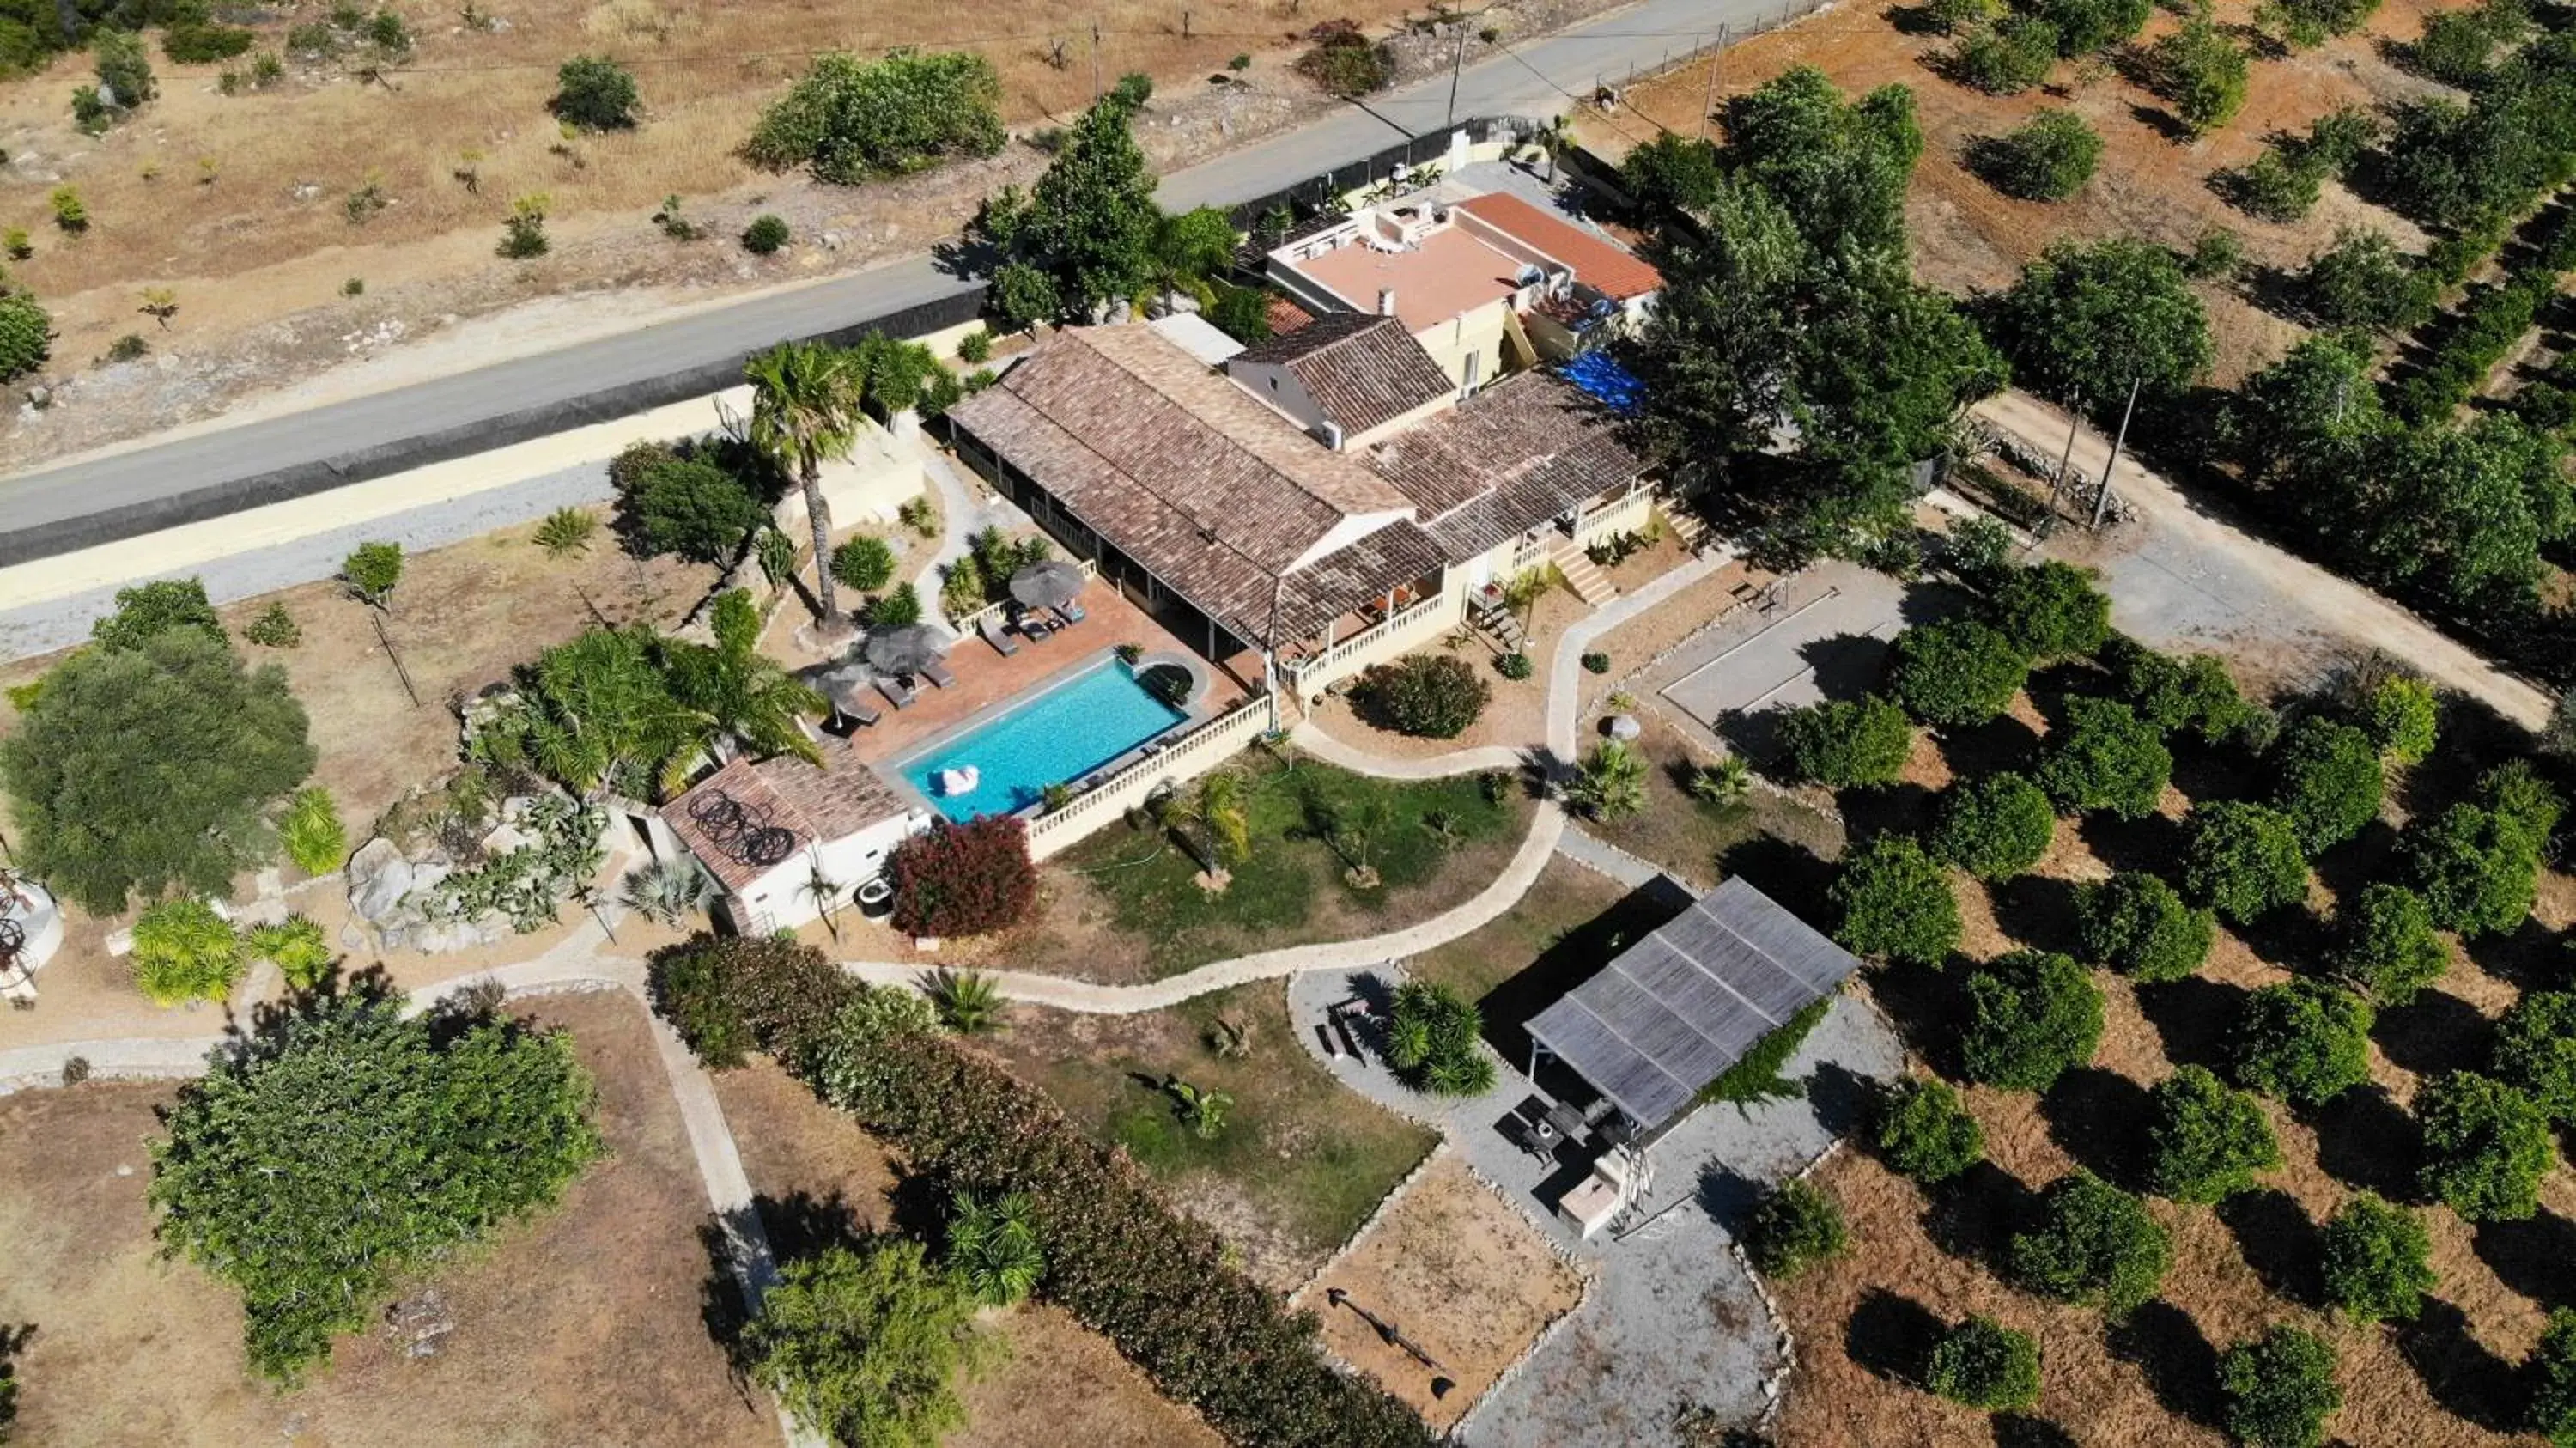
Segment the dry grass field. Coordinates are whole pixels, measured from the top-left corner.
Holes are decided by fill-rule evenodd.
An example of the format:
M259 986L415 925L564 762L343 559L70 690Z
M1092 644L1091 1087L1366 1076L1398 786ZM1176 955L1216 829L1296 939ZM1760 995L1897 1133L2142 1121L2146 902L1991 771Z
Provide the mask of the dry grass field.
M2510 939L2481 942L2412 1005L2380 1014L2368 1084L2311 1113L2264 1102L2285 1158L2257 1187L2211 1209L2149 1198L2149 1209L2172 1234L2176 1261L2159 1297L2122 1322L2025 1294L2000 1277L2005 1245L2039 1189L2077 1165L2138 1188L2148 1089L2182 1063L2226 1069L2226 1036L2248 991L2283 981L2314 955L2314 931L2301 921L2221 933L2202 972L2179 983L2141 988L2105 970L2091 972L2106 997L2106 1024L2096 1057L2042 1096L1969 1086L1964 1095L1986 1131L1988 1163L1927 1192L1860 1151L1840 1153L1817 1178L1846 1214L1855 1251L1780 1288L1799 1353L1778 1440L1785 1445L1927 1445L1986 1440L1982 1416L1946 1403L1919 1387L1924 1356L1943 1327L1975 1312L2037 1334L2044 1354L2043 1397L2015 1443L2223 1445L2214 1368L2219 1352L2285 1321L2316 1331L2336 1347L2346 1404L2328 1428L2349 1443L2514 1444L2515 1369L2537 1340L2547 1311L2576 1293L2576 1173L2552 1172L2536 1219L2474 1226L2438 1205L2424 1211L2440 1283L2416 1323L2372 1327L2340 1321L2324 1309L2318 1226L2359 1189L2415 1203L2415 1128L2407 1110L2421 1081L2444 1070L2482 1064L2492 1021L2554 967L2556 935L2570 923L2576 880L2546 874L2536 920ZM2056 843L2031 875L1995 887L1960 878L1967 955L1981 959L2022 947L2071 951L2071 884L2169 859L2188 800L2260 791L2239 767L2187 748L2159 814L2138 822L2060 822ZM2027 701L1998 723L1919 750L1902 784L1872 805L1868 825L1910 826L1952 775L2016 766L2047 726ZM1958 975L1889 968L1870 985L1929 1065L1954 1074ZM2393 841L2387 821L2327 857L2309 905L2326 913L2337 885L2364 879ZM2391 819L2431 806L2449 781L2418 780L2392 794Z
M0 1323L35 1329L18 1364L22 1441L52 1445L227 1445L285 1441L334 1447L464 1443L622 1443L754 1448L778 1443L776 1420L766 1400L739 1390L699 1314L709 1263L699 1238L707 1201L640 1005L620 996L534 1002L526 1013L568 1029L599 1087L598 1121L610 1153L576 1180L557 1207L464 1255L432 1278L458 1325L434 1357L405 1358L381 1332L345 1337L305 1387L279 1393L250 1378L243 1358L238 1296L192 1264L159 1259L144 1198L151 1174L145 1146L167 1087L100 1084L0 1100L0 1228L10 1240L10 1269L0 1276Z
M2384 44L2415 40L2427 13L2450 6L2426 0L2386 0L2362 32L2283 57L2254 59L2244 111L2219 131L2199 141L2177 142L2164 104L2101 60L2059 64L2052 86L2015 97L1994 97L1944 79L1929 66L1950 44L1943 36L1908 34L1894 19L1903 8L1880 3L1845 6L1730 49L1717 61L1719 103L1798 64L1818 65L1851 95L1891 82L1911 86L1926 144L1907 205L1915 266L1923 279L1960 294L2002 288L2053 238L2132 235L2186 250L2210 227L2235 231L2256 267L2294 268L2331 241L2338 226L2361 224L2383 229L2411 250L2423 240L2412 224L2332 183L2306 220L2292 225L2262 221L2231 208L2208 184L2214 174L2245 165L2276 130L2303 134L2313 118L2346 104L2374 105L2436 93L2442 88L2395 68ZM2032 202L2007 197L1967 169L1962 157L1973 140L2007 133L2041 108L2072 108L2100 134L2106 147L2093 181L2065 202ZM1710 62L1689 64L1628 91L1626 113L1585 119L1580 134L1600 154L1617 157L1662 125L1689 135L1699 127ZM2234 291L2205 284L2219 357L2212 381L2225 387L2288 349L2300 330ZM2214 17L2223 25L2243 25L2257 8L2248 0L2218 0ZM2141 39L2149 42L2179 22L2159 11Z

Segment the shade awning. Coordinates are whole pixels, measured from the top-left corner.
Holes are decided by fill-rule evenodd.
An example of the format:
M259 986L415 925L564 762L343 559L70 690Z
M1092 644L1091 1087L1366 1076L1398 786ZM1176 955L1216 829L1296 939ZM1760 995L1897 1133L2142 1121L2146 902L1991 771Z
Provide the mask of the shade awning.
M949 642L942 632L924 624L912 624L871 631L863 646L863 655L871 668L894 674L915 674L926 664L936 662L944 655Z
M1018 569L1008 581L1008 590L1014 600L1027 607L1057 608L1071 602L1080 595L1088 581L1078 566L1063 560L1046 560Z

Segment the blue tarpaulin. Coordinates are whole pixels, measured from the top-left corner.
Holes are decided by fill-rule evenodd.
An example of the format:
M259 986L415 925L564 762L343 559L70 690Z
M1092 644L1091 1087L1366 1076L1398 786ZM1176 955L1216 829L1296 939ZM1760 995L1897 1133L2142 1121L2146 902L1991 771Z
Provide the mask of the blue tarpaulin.
M1644 388L1640 381L1605 350L1596 349L1579 354L1560 368L1561 374L1568 382L1621 416L1634 416L1642 408Z

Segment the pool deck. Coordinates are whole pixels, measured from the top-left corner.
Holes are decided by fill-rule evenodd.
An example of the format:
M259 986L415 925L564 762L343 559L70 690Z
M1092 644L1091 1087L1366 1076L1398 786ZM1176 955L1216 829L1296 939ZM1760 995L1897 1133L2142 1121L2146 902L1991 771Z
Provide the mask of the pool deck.
M1016 638L1018 653L1005 658L976 634L960 639L945 658L956 685L944 689L923 684L910 707L899 711L871 696L882 717L876 725L854 729L849 737L857 756L892 780L900 777L894 766L931 741L991 715L991 711L1096 661L1103 651L1121 643L1137 643L1148 653L1196 653L1105 583L1094 582L1078 599L1087 620L1041 643ZM1222 671L1212 670L1209 694L1190 703L1193 716L1225 708L1244 695L1242 687Z

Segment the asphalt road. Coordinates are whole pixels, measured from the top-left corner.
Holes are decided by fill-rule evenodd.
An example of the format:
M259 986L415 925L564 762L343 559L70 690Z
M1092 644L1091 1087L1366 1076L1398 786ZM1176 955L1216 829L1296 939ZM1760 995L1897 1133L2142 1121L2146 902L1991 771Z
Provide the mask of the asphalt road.
M0 484L0 532L116 511L189 491L474 423L745 354L787 336L816 334L957 292L968 285L927 254L577 345L329 405L28 474ZM1654 68L1713 39L1722 23L1739 33L1784 16L1783 0L1647 0L1466 70L1457 78L1455 116L1552 114L1599 83ZM1172 208L1250 200L1445 124L1451 110L1449 77L1442 77L1350 107L1318 122L1164 178L1160 196Z

